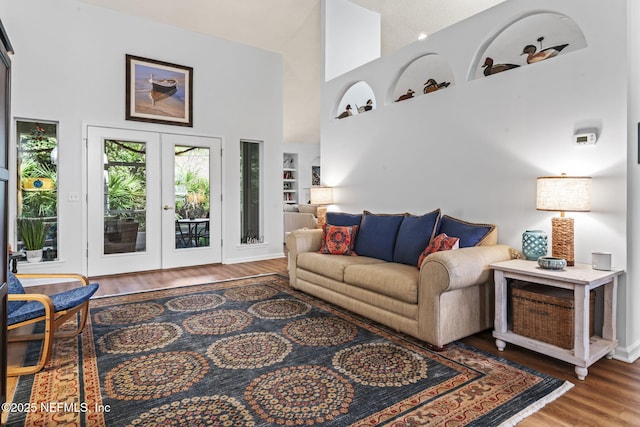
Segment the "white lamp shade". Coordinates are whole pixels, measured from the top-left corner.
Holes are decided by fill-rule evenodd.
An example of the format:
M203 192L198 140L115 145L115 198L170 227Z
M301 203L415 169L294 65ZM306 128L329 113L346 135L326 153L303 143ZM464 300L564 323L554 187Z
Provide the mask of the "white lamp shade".
M579 212L591 210L591 177L578 177L562 175L563 176L550 176L537 178L537 191L536 210L564 212Z
M333 204L333 187L327 187L315 186L310 188L310 203L314 205L328 205Z

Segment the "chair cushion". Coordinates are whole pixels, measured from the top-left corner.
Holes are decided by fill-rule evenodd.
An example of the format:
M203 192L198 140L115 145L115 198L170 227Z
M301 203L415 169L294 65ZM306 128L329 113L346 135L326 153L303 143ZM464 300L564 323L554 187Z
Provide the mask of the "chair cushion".
M392 262L394 253L395 245L399 227L405 216L404 214L395 215L375 214L365 211L363 215L356 242L355 250L358 255L370 257Z
M20 280L9 270L7 275L8 285L8 294L24 294L25 292L24 288ZM28 302L26 301L9 301L8 303L7 310L9 314L17 310L22 306Z
M99 286L98 284L90 284L86 286L82 286L56 294L51 296L55 312L66 310L77 306L90 299L97 290ZM28 301L15 311L8 314L8 325L12 325L18 323L28 320L40 317L45 315L45 310L42 304L37 301Z
M420 254L429 243L434 235L437 222L440 216L440 209L435 210L422 216L408 215L404 217L398 231L395 246L393 261L409 265L417 265Z
M441 219L437 233L438 234L444 233L451 237L457 237L460 239L459 246L460 248L476 246L480 245L485 238L495 229L495 225L489 224L478 224L468 222L445 215Z

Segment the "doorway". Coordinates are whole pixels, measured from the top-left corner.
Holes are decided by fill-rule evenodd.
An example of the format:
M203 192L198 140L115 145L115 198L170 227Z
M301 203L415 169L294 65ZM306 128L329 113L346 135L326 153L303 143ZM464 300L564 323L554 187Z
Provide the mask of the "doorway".
M93 276L198 265L221 262L221 140L217 138L182 135L89 126L87 155L88 161L88 275Z

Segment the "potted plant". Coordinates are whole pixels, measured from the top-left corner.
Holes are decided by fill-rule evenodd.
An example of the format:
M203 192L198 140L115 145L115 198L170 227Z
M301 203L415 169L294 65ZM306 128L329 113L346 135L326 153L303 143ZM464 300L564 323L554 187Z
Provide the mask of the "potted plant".
M38 218L18 218L17 221L18 230L26 252L28 262L40 262L42 258L42 250L45 243L47 228L42 220Z

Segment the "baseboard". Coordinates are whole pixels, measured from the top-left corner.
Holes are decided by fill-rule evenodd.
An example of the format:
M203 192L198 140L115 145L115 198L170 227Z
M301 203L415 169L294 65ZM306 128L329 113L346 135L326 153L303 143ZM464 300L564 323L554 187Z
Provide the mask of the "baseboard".
M234 264L248 262L261 261L273 259L284 258L285 256L284 252L277 253L273 253L253 256L225 259L222 264Z
M632 363L636 361L640 356L640 340L634 343L630 346L624 347L617 347L615 351L614 358L628 363Z

